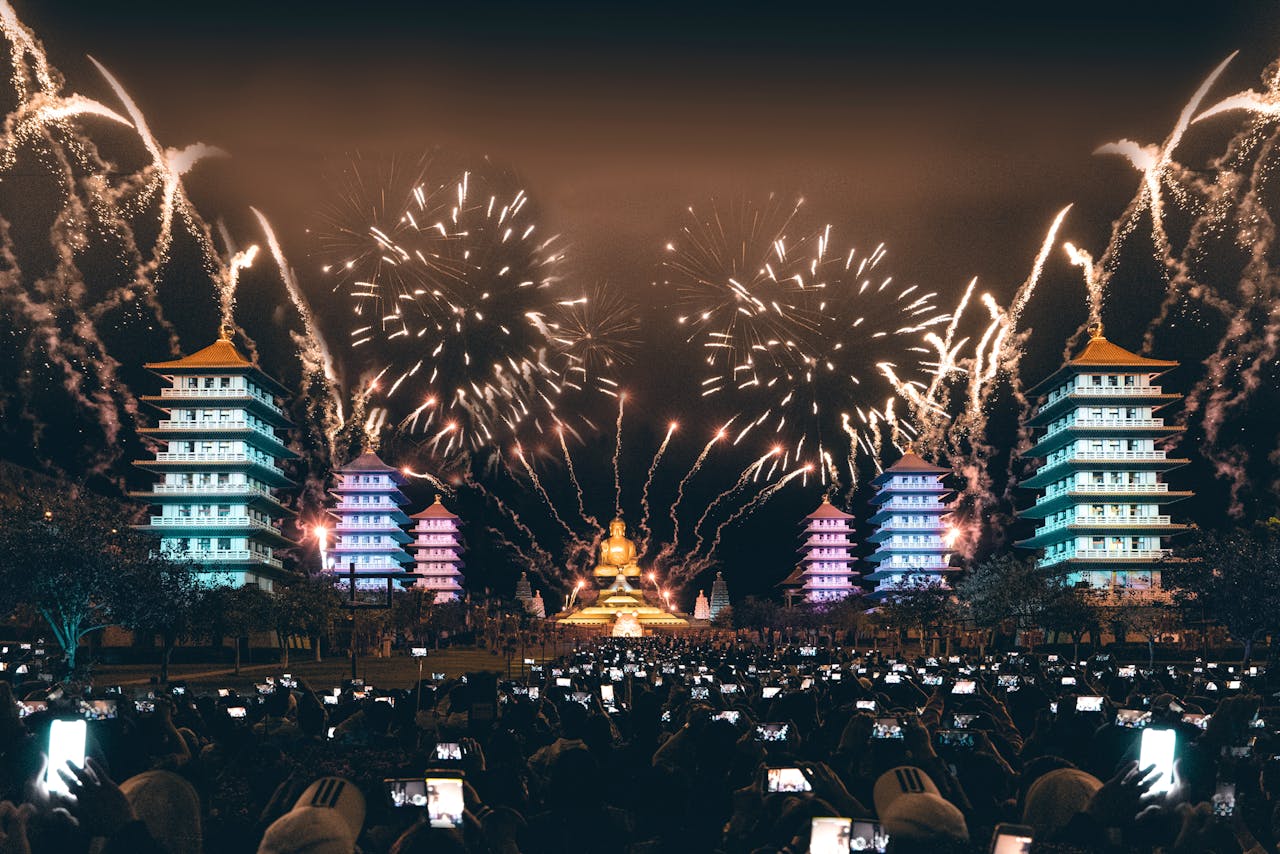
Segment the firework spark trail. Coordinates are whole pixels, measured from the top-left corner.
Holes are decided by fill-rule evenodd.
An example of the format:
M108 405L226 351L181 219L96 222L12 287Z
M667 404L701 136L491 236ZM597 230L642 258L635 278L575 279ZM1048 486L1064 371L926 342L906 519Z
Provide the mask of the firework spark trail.
M96 101L79 95L61 96L39 94L23 104L5 119L3 146L0 150L0 172L9 171L16 162L19 148L27 144L32 144L45 136L51 126L65 123L68 119L79 116L93 116L107 119L127 127L133 127L129 120Z
M1102 313L1105 296L1105 278L1099 275L1100 271L1089 252L1076 246L1070 242L1065 242L1064 249L1072 265L1081 268L1087 292L1088 315L1087 328L1101 330L1102 326ZM1069 358L1075 347L1069 346L1065 356Z
M745 468L735 483L715 497L708 505L692 529L696 536L694 548L689 552L690 556L697 554L701 549L704 542L704 534L702 528L714 511L722 503L746 488L751 484L762 469L766 462L782 453L780 448L775 447L763 455Z
M464 474L464 481L495 507L501 516L507 520L515 530L528 540L531 553L508 540L505 543L514 550L544 583L553 585L563 590L566 586L565 579L555 572L555 562L551 555L542 548L536 535L500 498L472 476L469 471Z
M578 512L583 521L594 530L599 530L602 526L598 519L587 513L585 506L585 497L583 489L577 477L569 450L564 435L564 430L562 426L557 426L555 432L562 450L568 475L575 491Z
M227 331L232 330L235 326L233 317L235 304L235 298L241 271L250 268L260 248L255 244L242 251L236 252L232 255L226 268L226 274L218 284L220 299L220 329Z
M641 505L642 511L638 528L640 544L638 548L642 556L647 550L651 534L650 523L650 504L649 497L652 484L660 462L678 425L672 421L664 438L654 456L643 487Z
M172 242L174 216L180 217L200 243L207 271L212 275L218 275L221 267L208 227L196 214L187 197L181 178L200 161L212 157L227 157L226 151L199 142L182 149L163 149L152 134L143 113L117 79L93 57L89 57L121 101L132 121L135 131L152 158L152 166L161 187L161 228L155 246L152 263L157 270L167 259Z
M727 437L727 430L734 420L732 417L711 439L704 447L677 487L675 499L671 506L669 514L673 527L673 533L671 541L661 552L668 557L678 549L680 531L679 508L685 497L685 488L700 469L715 445Z
M622 494L620 464L625 397L625 393L618 393L618 413L616 423L616 438L614 454L612 459L615 487L615 513L618 518L622 516Z
M332 448L335 443L334 439L344 423L339 385L331 356L310 306L307 302L269 222L260 210L250 207L266 237L269 250L276 264L287 293L303 323L304 335L291 334L298 348L305 382L322 387L327 392L327 398L322 405L323 419L322 425Z
M11 81L20 102L27 102L31 96L28 77L23 71L28 67L26 60L30 57L34 81L43 94L52 95L56 93L58 84L45 52L31 30L21 23L11 3L6 0L0 0L0 31L11 44L11 61L13 69Z
M1169 179L1174 154L1201 103L1216 80L1239 52L1235 51L1223 60L1206 78L1182 110L1173 129L1162 145L1142 145L1126 139L1100 146L1094 154L1117 154L1126 158L1143 176L1139 192L1126 213L1113 227L1113 236L1102 259L1097 277L1105 284L1118 258L1119 247L1124 235L1131 232L1136 226L1136 218L1144 209L1150 212L1157 260L1168 267L1172 252L1168 236L1165 230L1162 184Z
M741 506L718 526L705 556L697 558L697 548L690 555L690 561L683 566L678 576L689 579L709 567L726 529L735 522L758 508L775 495L791 481L798 477L806 475L813 470L813 465L807 464L785 475L776 482L765 488L750 501Z
M529 462L522 448L518 444L513 451L522 464L538 494L542 498L555 522L566 530L570 538L577 537L576 533L561 516L551 497L543 485L539 477Z
M408 478L413 479L425 480L438 490L445 494L450 495L454 494L454 488L430 473L417 471L407 466L401 468L402 474Z

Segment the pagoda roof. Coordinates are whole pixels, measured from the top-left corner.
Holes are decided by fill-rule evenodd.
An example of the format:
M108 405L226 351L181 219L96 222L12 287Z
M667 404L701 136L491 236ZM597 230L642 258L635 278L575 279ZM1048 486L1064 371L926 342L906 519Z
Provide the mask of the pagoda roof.
M459 518L457 514L451 513L442 503L439 495L437 494L434 499L433 503L417 513L410 516L411 519L444 518Z
M170 373L189 373L212 370L246 372L251 372L272 386L277 393L288 394L288 389L267 374L255 363L241 353L225 334L213 343L189 355L176 359L159 362L145 363L144 368L161 374Z
M888 482L895 474L930 474L943 475L951 473L951 469L935 466L927 462L909 447L901 458L874 479L873 484L882 485Z
M1126 368L1143 369L1160 373L1178 366L1176 361L1155 359L1138 355L1105 339L1100 328L1093 333L1091 338L1079 355L1069 360L1049 377L1033 388L1040 388L1050 384L1065 373L1076 373L1080 371L1095 368Z
M339 473L354 472L379 472L392 473L403 478L401 471L387 464L375 453L371 451L367 451L362 454L337 470Z
M846 513L840 510L831 503L828 496L824 495L820 507L804 518L808 519L821 518L854 519L855 517L851 514Z
M798 587L804 585L804 579L805 567L799 566L790 574L776 585L780 587Z

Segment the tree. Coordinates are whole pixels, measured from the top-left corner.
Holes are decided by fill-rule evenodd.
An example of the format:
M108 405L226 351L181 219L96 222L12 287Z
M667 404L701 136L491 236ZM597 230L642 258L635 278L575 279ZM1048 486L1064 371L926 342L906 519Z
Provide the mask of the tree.
M208 598L206 615L213 635L217 637L232 637L235 641L235 654L234 673L239 676L241 667L241 639L250 637L255 632L266 631L274 627L274 608L271 595L254 585L241 587L221 587L211 590Z
M910 577L885 597L875 613L876 619L892 631L898 633L914 629L919 632L922 652L927 652L931 630L935 639L939 637L955 623L956 609L954 592L940 580L922 577Z
M179 642L189 640L197 630L199 620L209 589L201 580L195 565L191 561L173 559L153 552L147 560L139 562L127 568L120 581L130 594L119 597L112 610L116 622L140 636L160 636L162 644L159 678L162 683L167 683L172 653Z
M1002 555L979 564L957 583L956 589L964 617L976 627L992 633L1000 626L1011 622L1014 630L1036 628L1049 590L1049 578L1036 565L1034 559Z
M283 665L287 666L289 659L288 638L295 636L306 636L311 640L315 660L320 661L320 638L327 633L335 618L342 610L342 596L331 575L301 577L290 580L287 586L277 587L271 604L272 618Z
M164 566L152 558L155 540L129 527L127 507L68 484L28 482L17 483L0 498L0 610L9 613L19 606L28 606L43 618L63 652L67 672L75 672L80 640L112 623L113 613L156 582L154 572Z
M716 615L711 622L712 626L722 629L733 629L735 624L734 621L734 608L730 605L725 605Z
M764 599L753 596L748 596L739 602L738 606L733 611L735 627L741 628L761 630L778 626L780 607L777 602L770 599Z
M1247 530L1239 529L1223 533L1201 532L1181 551L1180 560L1169 564L1162 572L1163 584L1173 592L1175 602L1189 619L1221 623L1233 638L1243 644L1243 665L1248 666L1255 642L1280 629L1280 525L1264 523Z
M1148 649L1149 667L1154 668L1155 645L1161 636L1178 630L1181 626L1176 609L1171 605L1159 602L1127 601L1121 597L1120 603L1110 609L1112 621L1124 627L1126 631L1136 633L1146 641Z
M1042 610L1041 621L1045 629L1054 631L1057 635L1065 631L1071 636L1074 645L1073 660L1079 661L1079 646L1086 632L1092 633L1095 646L1097 645L1097 626L1101 620L1101 612L1095 597L1086 587L1050 582L1047 586Z

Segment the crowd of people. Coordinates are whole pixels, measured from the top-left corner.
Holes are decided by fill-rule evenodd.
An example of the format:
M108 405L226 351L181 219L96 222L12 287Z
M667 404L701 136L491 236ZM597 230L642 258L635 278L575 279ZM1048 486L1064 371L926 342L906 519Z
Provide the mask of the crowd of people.
M846 648L668 637L597 640L508 681L486 673L433 678L397 691L350 681L326 691L282 674L247 692L175 684L136 692L63 685L37 690L0 681L0 854L251 852L282 854L461 852L815 852L853 851L988 852L1080 851L1275 852L1280 841L1280 680L1263 668L1202 661L1146 667L1095 656L1081 662L1030 654L898 659ZM60 761L77 726L84 734L83 763Z

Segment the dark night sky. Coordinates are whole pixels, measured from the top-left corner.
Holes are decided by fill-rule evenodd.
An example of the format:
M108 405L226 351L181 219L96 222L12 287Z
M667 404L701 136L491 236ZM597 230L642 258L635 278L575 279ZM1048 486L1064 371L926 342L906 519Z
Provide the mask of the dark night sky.
M201 140L230 150L233 159L200 165L187 184L202 211L248 232L247 205L258 205L273 219L322 312L329 298L317 283L307 235L330 191L321 176L353 152L412 157L434 146L493 158L518 170L551 228L566 235L574 250L570 274L584 281L610 280L638 298L650 299L661 249L687 205L708 199L804 195L808 209L863 247L886 241L895 277L956 294L972 275L1005 298L1024 276L1050 218L1068 201L1077 205L1061 236L1100 251L1110 226L1137 187L1138 175L1121 159L1092 157L1097 144L1125 137L1148 143L1162 138L1203 76L1232 49L1243 51L1214 92L1252 87L1280 41L1280 6L1268 4L1075 3L1064 9L1055 4L810 4L548 3L244 2L201 4L132 0L128 3L19 2L19 14L38 34L75 91L112 101L85 58L90 53L112 69L141 104L159 140L175 147ZM1024 367L1035 378L1056 365L1064 340L1084 317L1083 288L1059 252L1027 318L1038 340ZM1118 294L1108 318L1115 339L1134 346L1150 312L1141 298ZM1218 150L1226 136L1212 128L1195 132L1187 147ZM662 382L641 376L641 396L662 400ZM783 504L779 519L814 500L811 494ZM774 557L790 553L789 534Z

